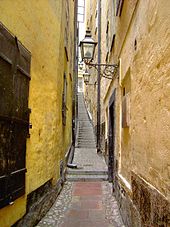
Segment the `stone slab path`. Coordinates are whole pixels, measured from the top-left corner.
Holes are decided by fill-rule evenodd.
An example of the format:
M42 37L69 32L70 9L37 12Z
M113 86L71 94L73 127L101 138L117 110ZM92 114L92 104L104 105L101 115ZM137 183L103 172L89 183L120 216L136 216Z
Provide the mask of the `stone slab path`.
M66 182L63 189L55 203L43 219L39 223L36 227L44 227L48 226L55 227L116 227L124 227L119 212L118 206L116 201L111 191L111 185L107 182Z
M83 93L79 93L78 96L78 133L74 155L73 163L77 165L78 169L73 169L67 168L67 177L66 177L68 181L99 181L108 180L108 168L102 155L98 154L97 153L95 138L95 137L92 124L88 115L87 110L85 104Z
M46 226L55 227L124 227L121 217L119 213L119 209L115 198L112 194L112 184L108 183L108 169L103 157L97 153L93 128L87 113L85 106L83 94L79 93L78 99L79 105L79 109L78 124L79 122L77 143L74 156L73 163L77 165L77 169L67 168L67 174L66 178L67 180L62 190L55 203L43 219L39 223L36 227L48 227Z

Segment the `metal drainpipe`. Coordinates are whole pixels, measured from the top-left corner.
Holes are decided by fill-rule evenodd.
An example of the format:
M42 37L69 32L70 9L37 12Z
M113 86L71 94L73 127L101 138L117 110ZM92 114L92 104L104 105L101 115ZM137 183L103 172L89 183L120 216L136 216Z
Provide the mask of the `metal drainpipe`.
M98 65L99 63L98 70L97 79L98 83L97 90L97 152L100 152L101 147L100 140L100 117L101 113L100 98L100 76L101 70L100 66L101 60L101 0L98 0Z
M77 20L77 53L76 58L77 56L76 61L76 96L77 94L76 101L77 101L76 104L76 116L78 121L78 67L79 53L79 23Z

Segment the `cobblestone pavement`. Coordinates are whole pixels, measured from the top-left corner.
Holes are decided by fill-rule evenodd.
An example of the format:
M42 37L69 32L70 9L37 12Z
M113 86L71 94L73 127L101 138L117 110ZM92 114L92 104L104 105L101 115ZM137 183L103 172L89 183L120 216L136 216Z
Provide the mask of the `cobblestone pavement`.
M78 168L74 169L67 169L67 180L62 190L55 203L43 219L39 223L37 227L89 227L124 227L119 212L118 206L116 201L112 193L111 184L107 182L108 175L107 170L108 168L102 156L97 153L95 146L94 133L85 108L84 99L82 94L79 94L79 129L77 146L75 150L74 158L73 163L77 164Z
M99 226L106 227L124 227L119 212L117 203L111 192L111 185L107 182L66 182L63 189L55 203L43 219L39 223L36 227L44 227L48 226L55 227L101 227Z
M60 226L61 222L62 224L62 220L64 217L64 215L69 208L71 204L72 196L72 183L68 182L66 182L62 190L53 206L51 208L46 215L39 223L37 226L38 227L46 227L48 226L53 227Z

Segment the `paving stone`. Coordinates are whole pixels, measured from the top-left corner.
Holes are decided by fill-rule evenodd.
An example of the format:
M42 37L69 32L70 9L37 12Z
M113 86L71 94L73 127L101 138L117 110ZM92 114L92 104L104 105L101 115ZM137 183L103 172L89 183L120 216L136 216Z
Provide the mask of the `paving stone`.
M64 185L63 189L55 203L43 219L38 223L37 227L53 226L58 227L77 227L75 226L84 227L82 226L91 227L124 227L119 211L118 205L116 200L112 194L112 186L107 182L80 182L72 183L68 182ZM75 192L77 189L79 196L77 196ZM95 190L99 193L94 194ZM86 194L85 191L89 191Z
M96 148L87 148L88 139L90 142L88 143L95 145L93 130L86 111L84 101L82 94L79 94L79 124L80 136L78 138L80 146L87 146L85 147L76 148L75 151L73 163L77 164L79 168L77 169L67 169L68 177L70 174L73 178L78 180L80 182L72 182L66 181L66 182L61 192L56 201L49 211L42 220L38 223L37 227L44 227L48 226L53 227L101 227L124 227L119 211L119 207L115 198L112 194L112 185L106 181L100 181L104 175L107 181L107 167L105 162L102 156L97 153ZM83 175L83 180L87 180L87 182L81 181L80 175ZM94 176L97 181L88 182L93 179L94 180ZM88 134L88 130L90 131Z

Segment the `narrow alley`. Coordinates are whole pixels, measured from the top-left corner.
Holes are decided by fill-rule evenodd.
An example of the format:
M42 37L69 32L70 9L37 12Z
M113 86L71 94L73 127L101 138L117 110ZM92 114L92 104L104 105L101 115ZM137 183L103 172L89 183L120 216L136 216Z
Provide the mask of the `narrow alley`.
M66 183L61 193L56 201L45 217L40 221L37 227L44 227L48 226L55 227L103 227L123 227L123 225L116 200L112 194L112 185L108 181L108 173L106 164L102 156L97 153L93 128L86 109L83 93L78 93L78 135L73 163L77 165L77 168L73 169L67 168Z
M134 227L170 227L170 0L26 0L0 0L0 227Z

